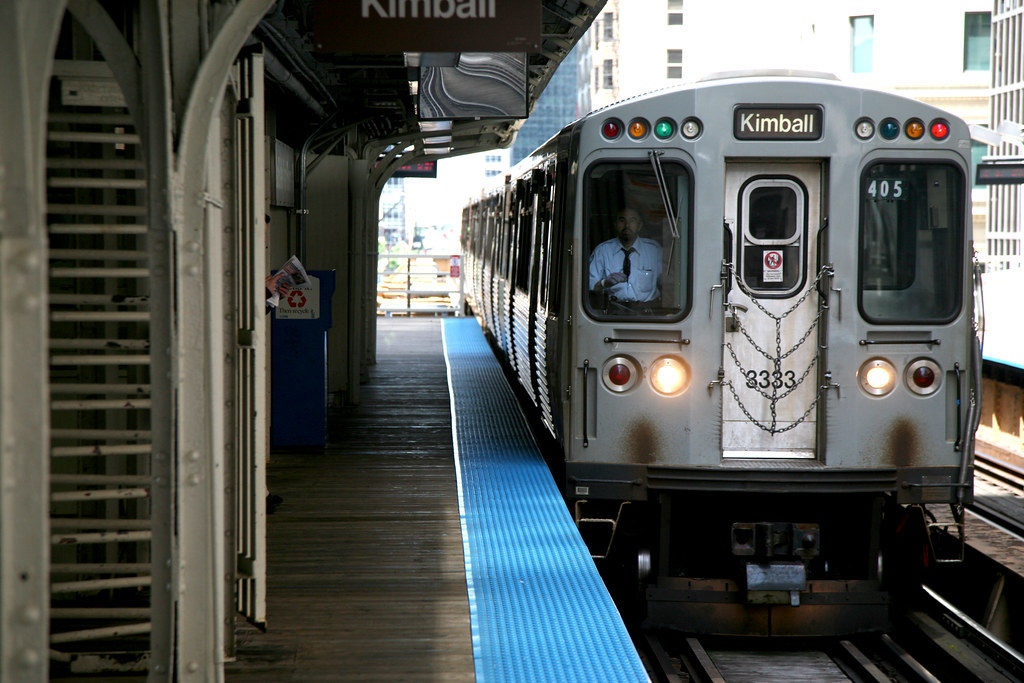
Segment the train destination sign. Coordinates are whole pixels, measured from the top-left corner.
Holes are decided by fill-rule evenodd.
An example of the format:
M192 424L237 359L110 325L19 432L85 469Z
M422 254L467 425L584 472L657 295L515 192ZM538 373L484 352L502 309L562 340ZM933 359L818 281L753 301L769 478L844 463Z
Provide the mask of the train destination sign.
M816 140L821 138L823 112L820 106L771 106L743 105L734 109L734 136L740 140Z

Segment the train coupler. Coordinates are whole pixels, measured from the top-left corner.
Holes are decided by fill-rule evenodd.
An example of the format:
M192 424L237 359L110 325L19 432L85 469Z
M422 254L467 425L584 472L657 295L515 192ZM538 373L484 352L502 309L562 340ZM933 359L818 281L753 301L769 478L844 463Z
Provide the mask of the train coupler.
M807 589L806 568L802 562L789 562L757 563L751 562L746 564L746 600L748 604L785 605L796 607L800 605L800 592Z

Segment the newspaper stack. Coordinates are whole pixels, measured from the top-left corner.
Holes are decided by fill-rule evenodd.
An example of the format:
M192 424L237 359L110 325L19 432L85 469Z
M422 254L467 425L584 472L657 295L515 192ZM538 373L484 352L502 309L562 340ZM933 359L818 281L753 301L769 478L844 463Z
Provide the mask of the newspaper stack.
M292 255L281 267L278 271L285 273L277 282L278 287L273 291L271 296L265 302L272 307L277 307L280 300L280 290L283 284L293 289L302 287L309 283L309 277L302 264L296 256Z

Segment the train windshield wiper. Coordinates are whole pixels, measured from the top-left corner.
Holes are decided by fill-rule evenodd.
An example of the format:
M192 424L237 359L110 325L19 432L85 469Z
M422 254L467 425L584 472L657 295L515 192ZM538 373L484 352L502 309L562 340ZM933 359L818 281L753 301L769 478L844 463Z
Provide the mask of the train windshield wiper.
M652 149L648 154L659 189L672 237L669 253L670 255L666 274L671 273L675 260L675 249L680 236L676 223L677 219L671 200L660 159L662 152Z
M675 240L679 239L679 234L676 222L677 219L672 204L660 159L661 151L651 150L648 154L653 168L655 177L657 181L666 215L669 222L672 235Z

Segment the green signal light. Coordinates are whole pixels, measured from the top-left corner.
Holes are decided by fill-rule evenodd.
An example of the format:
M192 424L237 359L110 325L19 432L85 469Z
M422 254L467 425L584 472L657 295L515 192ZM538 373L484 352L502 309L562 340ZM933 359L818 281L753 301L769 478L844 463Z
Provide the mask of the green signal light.
M899 123L892 119L883 120L879 130L882 137L887 140L895 139L900 134L900 127Z
M658 138L665 139L673 135L674 131L674 125L668 121L661 121L656 124L654 131L655 134Z

